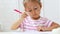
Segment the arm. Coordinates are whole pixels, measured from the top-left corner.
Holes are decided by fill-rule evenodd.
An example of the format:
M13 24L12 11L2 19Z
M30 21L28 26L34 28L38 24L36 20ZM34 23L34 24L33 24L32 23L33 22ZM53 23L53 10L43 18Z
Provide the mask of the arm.
M38 27L38 31L51 31L56 28L60 27L60 25L54 22L53 22L50 27Z
M16 21L12 26L11 28L12 30L16 30L21 24L23 21L25 17L26 19L26 15L27 16L25 12L24 12L21 17L21 18Z
M21 24L24 19L22 18L21 18L13 24L11 28L13 30L19 29L18 28L20 24Z
M53 22L50 27L47 28L47 30L51 31L56 28L60 27L60 25L54 22Z

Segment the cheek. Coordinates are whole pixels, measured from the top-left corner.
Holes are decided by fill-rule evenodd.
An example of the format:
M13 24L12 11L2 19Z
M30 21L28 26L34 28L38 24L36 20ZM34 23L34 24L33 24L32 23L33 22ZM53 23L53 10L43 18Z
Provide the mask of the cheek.
M34 15L32 13L28 13L30 14L28 15L32 17Z
M29 16L32 16L32 13L27 12L25 13Z
M38 14L40 14L40 10L35 12Z
M32 13L29 13L29 15L32 15Z
M40 15L40 12L37 12L37 15Z
M36 13L40 14L41 10L42 9L38 9L38 12Z

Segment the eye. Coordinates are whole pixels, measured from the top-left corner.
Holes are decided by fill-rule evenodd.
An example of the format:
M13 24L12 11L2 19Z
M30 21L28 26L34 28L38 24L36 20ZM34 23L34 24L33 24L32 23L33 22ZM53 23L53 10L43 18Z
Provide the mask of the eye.
M35 7L34 10L37 10L37 7Z
M29 10L30 13L32 10Z

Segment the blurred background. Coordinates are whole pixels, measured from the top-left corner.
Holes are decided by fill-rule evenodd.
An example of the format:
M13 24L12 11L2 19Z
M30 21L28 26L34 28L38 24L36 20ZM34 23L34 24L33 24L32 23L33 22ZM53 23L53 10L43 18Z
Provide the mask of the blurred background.
M23 1L24 0L0 0L0 31L8 32L9 31L14 31L10 29L12 24L20 17L20 14L14 11L14 9L21 10L19 11L24 12ZM60 9L59 11L60 7L60 0L41 0L43 6L41 12L41 16L44 17L45 17L59 24L60 24Z

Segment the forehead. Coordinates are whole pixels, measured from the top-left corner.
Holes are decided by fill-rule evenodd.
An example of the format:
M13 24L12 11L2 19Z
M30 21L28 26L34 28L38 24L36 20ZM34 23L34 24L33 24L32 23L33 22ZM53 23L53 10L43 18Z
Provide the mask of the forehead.
M38 8L40 6L38 2L29 2L25 4L25 8L32 8L37 6Z

